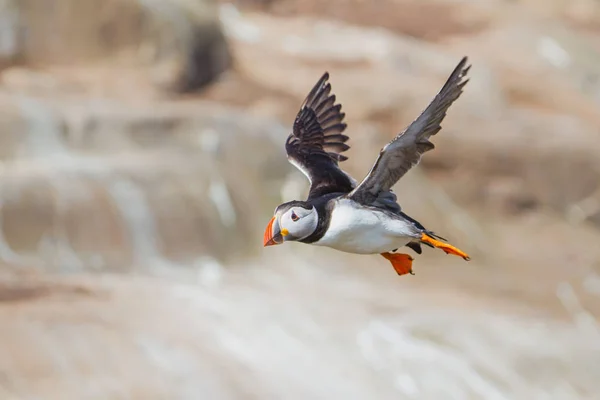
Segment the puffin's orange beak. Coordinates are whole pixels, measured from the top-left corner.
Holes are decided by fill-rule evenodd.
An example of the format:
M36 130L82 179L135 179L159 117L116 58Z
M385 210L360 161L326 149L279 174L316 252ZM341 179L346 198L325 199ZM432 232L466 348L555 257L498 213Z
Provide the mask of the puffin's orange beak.
M275 215L269 222L266 228L263 241L264 247L269 246L275 245L283 243L283 236L280 231L278 222L277 224Z

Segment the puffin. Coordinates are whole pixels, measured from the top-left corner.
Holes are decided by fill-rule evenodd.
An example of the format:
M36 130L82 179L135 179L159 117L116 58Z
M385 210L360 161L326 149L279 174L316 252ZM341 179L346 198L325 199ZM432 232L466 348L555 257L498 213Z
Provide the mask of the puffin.
M403 211L392 188L410 169L419 163L424 153L435 148L429 138L441 130L441 124L449 108L459 97L468 81L467 74L471 66L466 55L459 62L441 89L417 118L382 148L374 164L366 176L360 183L340 168L339 164L348 159L343 153L351 147L346 143L350 137L344 134L347 124L343 122L345 115L333 94L328 72L324 73L303 101L285 145L288 161L308 178L310 185L306 200L295 200L283 203L276 207L264 233L263 243L264 247L290 242L296 242L327 247L348 253L368 255L380 255L389 261L398 275L413 274L412 264L414 259L411 255L396 251L405 246L418 254L422 253L422 245L443 250L447 254L456 255L469 262L470 257Z

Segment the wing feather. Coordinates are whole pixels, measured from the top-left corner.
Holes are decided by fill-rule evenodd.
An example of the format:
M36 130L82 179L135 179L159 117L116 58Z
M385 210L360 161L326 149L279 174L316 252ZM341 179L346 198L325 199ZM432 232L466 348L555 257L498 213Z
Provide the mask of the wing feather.
M341 110L341 104L336 104L336 96L331 93L331 85L327 82L330 75L326 72L312 89L304 101L295 119L292 132L288 137L286 143L286 150L290 163L295 166L307 176L311 183L309 194L309 199L333 192L348 193L355 187L355 181L339 168L338 163L348 158L341 154L351 148L345 143L350 138L344 134L347 125L343 122L345 115Z
M446 115L447 110L461 94L469 79L464 79L470 68L467 64L467 57L464 57L458 64L442 88L419 117L382 149L375 163L366 177L348 196L354 200L363 204L372 204L380 194L390 190L394 184L414 166L418 164L423 154L436 146L428 139L441 130L441 124Z

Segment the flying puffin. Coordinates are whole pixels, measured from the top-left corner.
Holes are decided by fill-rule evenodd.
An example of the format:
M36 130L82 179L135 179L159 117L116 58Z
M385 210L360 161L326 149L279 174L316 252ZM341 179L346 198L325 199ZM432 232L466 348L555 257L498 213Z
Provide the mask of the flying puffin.
M343 133L347 126L343 121L345 116L331 91L328 72L324 73L303 102L294 122L292 132L286 140L286 151L289 162L306 175L310 182L309 194L306 201L295 200L279 205L265 230L263 242L264 246L278 245L289 240L320 246L325 246L345 252L359 254L378 254L389 260L399 276L412 272L413 257L408 254L395 253L401 246L407 246L418 254L422 253L421 244L441 249L448 254L454 254L469 262L469 256L403 212L391 188L405 174L420 161L422 155L435 147L428 139L442 129L441 124L449 107L460 95L469 79L465 78L470 68L465 56L458 64L444 85L427 107L410 125L383 148L370 171L360 184L337 165L348 158L341 154L350 148L345 142L350 138Z

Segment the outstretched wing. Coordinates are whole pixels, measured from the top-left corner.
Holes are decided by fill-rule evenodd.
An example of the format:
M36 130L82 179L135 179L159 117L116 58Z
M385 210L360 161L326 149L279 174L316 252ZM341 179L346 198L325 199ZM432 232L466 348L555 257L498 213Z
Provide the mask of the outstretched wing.
M289 161L307 176L311 184L308 199L314 198L326 194L335 192L348 193L355 187L355 181L338 167L338 163L347 159L342 153L350 148L345 142L350 138L343 133L347 126L343 121L345 114L341 112L341 104L335 104L336 98L331 92L331 85L327 82L330 75L326 72L312 89L304 101L296 117L293 127L293 132L289 136L286 142L286 150Z
M374 165L367 176L348 196L359 203L366 204L372 204L382 192L388 191L406 172L419 163L422 155L426 152L434 148L434 144L429 141L430 137L441 130L441 123L444 118L449 107L459 97L468 81L465 77L470 67L467 63L467 57L464 57L456 67L440 91L416 120L382 149Z

